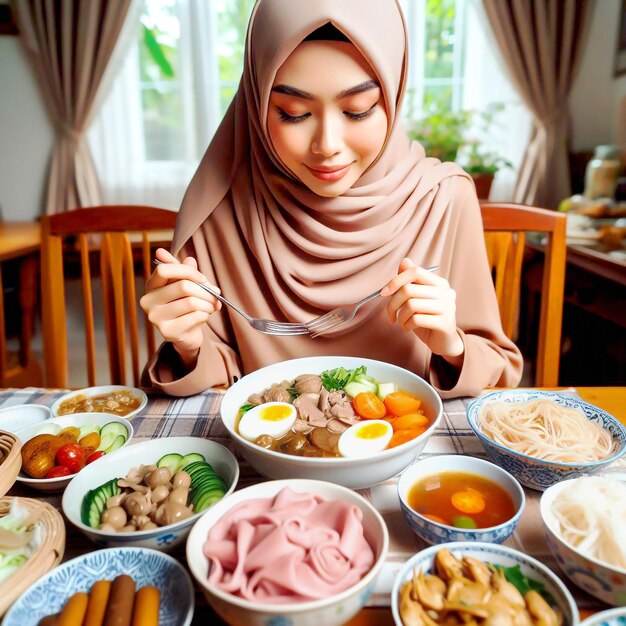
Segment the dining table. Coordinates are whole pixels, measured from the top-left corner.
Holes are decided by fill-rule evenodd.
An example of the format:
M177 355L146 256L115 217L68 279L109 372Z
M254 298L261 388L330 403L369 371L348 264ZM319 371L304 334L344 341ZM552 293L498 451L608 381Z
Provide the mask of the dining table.
M190 436L210 439L223 445L235 453L240 466L239 489L265 480L242 458L219 417L220 403L225 391L213 390L185 398L171 397L147 391L148 402L144 410L132 418L134 436L130 444L148 439L178 436ZM395 477L384 483L359 491L382 515L388 528L390 540L388 554L375 588L365 607L348 624L352 626L385 626L394 624L390 608L392 588L395 576L410 557L428 545L413 533L405 522L400 509ZM583 618L609 607L577 587L562 573L546 542L539 509L540 492L526 489L526 506L518 526L505 544L538 559L558 575L571 592ZM418 458L441 454L457 454L485 457L482 445L471 429L466 417L466 409L471 397L443 401L443 417ZM626 425L626 387L578 387L562 389L563 393L575 395L609 412ZM0 408L29 403L50 405L66 391L40 388L6 389L0 393ZM67 537L63 562L99 548L65 519ZM196 586L193 625L206 624L219 625L224 623L212 610ZM33 491L16 482L7 495L41 498L61 510L61 493L53 494ZM184 546L171 554L186 565Z

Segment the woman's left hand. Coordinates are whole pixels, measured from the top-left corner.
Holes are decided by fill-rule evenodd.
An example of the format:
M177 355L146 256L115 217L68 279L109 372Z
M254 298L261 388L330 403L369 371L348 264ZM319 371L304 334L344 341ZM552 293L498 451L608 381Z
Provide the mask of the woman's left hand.
M409 258L404 258L400 264L397 276L382 289L381 296L390 296L387 309L390 322L400 324L405 332L412 331L424 342L433 353L441 356L447 360L455 361L464 353L464 344L457 330L456 319L456 293L450 286L446 279L415 265Z

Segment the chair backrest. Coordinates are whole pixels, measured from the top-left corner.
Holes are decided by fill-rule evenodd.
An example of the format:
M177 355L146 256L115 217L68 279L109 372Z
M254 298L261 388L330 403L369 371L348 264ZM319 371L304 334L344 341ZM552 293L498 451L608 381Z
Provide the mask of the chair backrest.
M96 384L96 350L94 316L94 298L91 261L99 259L99 263L92 268L101 277L102 301L111 384L129 384L126 378L127 357L130 352L133 385L139 385L141 372L135 274L142 275L144 282L151 272L152 248L157 231L164 231L162 241L166 243L175 224L177 213L164 209L142 206L98 206L78 209L64 213L42 217L42 241L41 264L42 292L42 329L46 386L52 387L68 387L68 356L64 261L69 254L78 255L80 270L88 382L90 386ZM147 354L153 354L155 343L153 326L145 319Z
M557 386L558 382L566 257L566 217L562 213L530 206L508 203L480 202L488 257L494 275L496 292L504 330L508 337L513 338L520 302L520 289L523 257L527 231L546 233L545 257L543 270L535 383L538 386Z

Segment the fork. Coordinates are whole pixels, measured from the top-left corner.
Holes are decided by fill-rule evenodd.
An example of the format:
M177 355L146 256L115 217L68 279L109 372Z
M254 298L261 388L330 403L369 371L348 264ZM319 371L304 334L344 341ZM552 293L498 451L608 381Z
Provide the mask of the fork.
M281 322L260 318L255 318L249 315L239 307L205 284L195 281L191 281L212 295L225 305L230 307L239 314L256 330L262 333L273 335L308 335L315 338L330 331L340 324L347 322L353 319L360 308L368 302L380 296L382 288L352 305L347 307L338 307L305 323ZM436 265L425 269L432 272L440 268ZM155 258L154 264L159 265L164 263Z
M315 338L332 330L337 326L350 321L355 317L359 309L364 305L380 296L382 289L380 289L352 305L339 307L332 310L304 324L311 336L311 338ZM424 269L430 272L436 271L440 267L436 265Z

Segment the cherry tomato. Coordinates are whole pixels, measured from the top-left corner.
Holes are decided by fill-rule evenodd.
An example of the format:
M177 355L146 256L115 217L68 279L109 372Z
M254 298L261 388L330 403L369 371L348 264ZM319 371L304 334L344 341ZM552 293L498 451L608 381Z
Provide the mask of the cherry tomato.
M399 391L388 394L385 398L384 403L387 410L391 415L400 416L413 413L417 413L421 405L421 400L412 394L404 391Z
M380 419L386 416L385 404L373 393L369 392L364 392L357 394L353 401L353 406L356 414L365 419Z
M63 466L59 465L52 468L46 473L46 478L55 478L64 476L68 476L72 473L68 467Z
M85 455L85 449L77 443L68 443L59 448L56 454L56 460L58 464L67 467L71 473L76 473L82 469L85 465L86 460Z
M107 453L104 451L95 451L88 455L85 463L89 464L105 455Z

